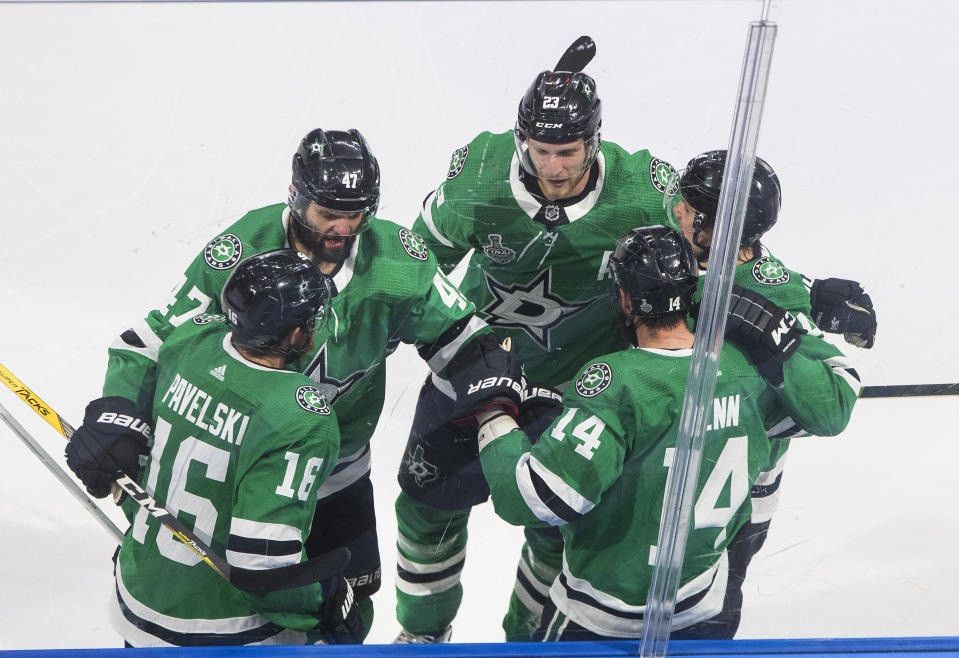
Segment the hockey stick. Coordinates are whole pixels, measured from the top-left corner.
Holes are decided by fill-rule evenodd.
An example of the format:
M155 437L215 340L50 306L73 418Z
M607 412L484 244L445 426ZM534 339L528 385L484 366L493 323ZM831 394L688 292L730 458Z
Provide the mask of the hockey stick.
M231 584L241 590L255 592L289 589L312 584L336 574L348 565L351 555L347 547L339 547L310 560L278 568L258 570L232 566L222 557L213 552L211 548L182 523L179 519L157 503L149 494L127 475L123 475L114 482L137 503L169 529L173 535ZM13 375L10 371L0 364L0 378L23 400L40 414L65 438L73 436L74 428Z
M596 47L594 42L591 37L584 35L575 40L562 55L553 70L558 71L580 72L588 65L595 55L596 51Z
M118 543L122 541L124 534L100 508L85 494L82 488L77 485L73 477L65 471L59 465L9 412L6 408L0 405L0 417L66 488L96 519L99 523L115 537Z
M883 385L879 386L864 386L860 394L859 398L881 398L904 397L933 396L959 395L959 383L944 383L942 384Z

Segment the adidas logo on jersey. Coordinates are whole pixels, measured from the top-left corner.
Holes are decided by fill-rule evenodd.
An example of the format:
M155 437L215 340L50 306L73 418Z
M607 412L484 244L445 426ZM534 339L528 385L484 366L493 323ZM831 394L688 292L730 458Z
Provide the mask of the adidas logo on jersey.
M221 381L224 381L225 375L226 365L224 364L209 371L209 374Z

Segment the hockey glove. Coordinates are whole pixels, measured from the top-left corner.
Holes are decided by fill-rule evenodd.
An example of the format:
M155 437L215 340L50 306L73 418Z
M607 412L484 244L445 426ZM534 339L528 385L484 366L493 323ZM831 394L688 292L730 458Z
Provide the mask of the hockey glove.
M552 387L527 385L522 392L522 399L517 420L519 425L529 437L531 442L535 444L540 435L546 430L561 413L563 408L563 402L562 393Z
M814 280L810 293L813 321L824 331L832 333L842 333L846 341L855 346L868 349L874 345L877 322L876 313L870 298L856 281L834 278Z
M321 583L324 599L324 603L321 613L321 621L315 629L322 634L326 644L361 644L365 637L366 631L364 622L352 588L348 581L343 576L335 576Z
M522 366L515 348L508 337L501 345L493 334L485 334L473 339L471 347L475 357L469 360L459 359L450 365L447 372L457 397L452 410L453 423L471 425L476 424L476 415L491 407L500 407L513 417L517 416L525 383Z
M67 464L84 484L88 492L96 498L104 498L109 494L114 480L122 474L126 474L135 479L139 472L141 458L147 455L152 432L149 422L137 411L132 401L116 396L94 400L87 405L82 426L77 429L66 446L65 453Z
M770 385L778 387L784 383L783 364L800 346L801 333L792 315L760 294L738 286L733 286L727 319L725 334L726 339L748 352L759 372Z

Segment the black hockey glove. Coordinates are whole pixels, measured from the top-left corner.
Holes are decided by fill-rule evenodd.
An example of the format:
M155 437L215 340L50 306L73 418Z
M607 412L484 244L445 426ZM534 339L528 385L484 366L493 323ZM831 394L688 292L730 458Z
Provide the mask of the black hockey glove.
M802 333L796 326L796 320L791 314L758 293L733 285L725 332L726 339L748 352L761 375L775 388L784 384L783 364L799 347Z
M459 358L448 367L447 374L457 396L452 412L453 423L469 425L476 423L476 415L490 407L501 407L515 418L518 414L523 389L525 385L522 366L515 348L508 337L501 345L494 334L486 334L473 339L469 348L474 358L468 359Z
M147 455L152 432L149 422L137 411L132 401L116 396L102 398L92 401L86 407L83 424L75 431L65 449L67 465L83 483L90 494L96 498L104 498L109 494L114 480L122 474L126 474L135 479L139 472L141 458Z
M555 389L547 386L541 386L527 385L522 392L522 398L517 422L534 444L540 436L553 422L561 413L563 408L562 393Z
M321 621L316 628L322 635L327 644L362 644L366 633L365 624L355 599L353 589L347 580L341 576L335 576L321 583L324 599Z
M857 281L833 278L815 280L812 285L810 295L813 321L824 331L832 333L842 333L846 341L855 346L868 349L874 345L877 322L876 313L870 298Z

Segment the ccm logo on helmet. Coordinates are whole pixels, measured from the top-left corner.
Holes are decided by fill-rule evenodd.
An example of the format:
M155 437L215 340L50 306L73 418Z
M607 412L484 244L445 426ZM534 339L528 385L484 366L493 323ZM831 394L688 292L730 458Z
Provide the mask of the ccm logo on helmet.
M562 123L535 122L535 126L539 128L550 129L557 129L562 128L564 124Z
M114 424L123 427L128 427L132 430L141 434L148 440L151 436L151 427L143 421L124 414L118 414L114 412L103 412L97 420L98 423Z

